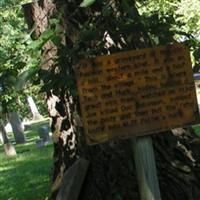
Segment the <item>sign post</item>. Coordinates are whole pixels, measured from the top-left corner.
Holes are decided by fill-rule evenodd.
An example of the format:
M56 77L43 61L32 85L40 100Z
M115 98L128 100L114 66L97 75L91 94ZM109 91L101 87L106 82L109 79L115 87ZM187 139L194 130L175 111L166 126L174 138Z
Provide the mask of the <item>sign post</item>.
M133 146L134 157L136 170L138 180L138 184L141 197L141 200L161 200L161 199L158 180L157 176L155 160L152 142L152 140L150 136L144 136L146 137L141 137L137 138L134 140L132 140Z
M175 44L173 45L116 53L108 56L99 56L95 58L81 61L76 68L77 83L84 128L87 142L90 145L96 144L116 139L128 138L134 136L142 136L175 128L191 125L199 122L198 106L197 102L190 56L189 51L183 44ZM156 172L155 161L151 138L148 136L136 138L133 145L135 162L137 171L141 196L142 200L161 200Z

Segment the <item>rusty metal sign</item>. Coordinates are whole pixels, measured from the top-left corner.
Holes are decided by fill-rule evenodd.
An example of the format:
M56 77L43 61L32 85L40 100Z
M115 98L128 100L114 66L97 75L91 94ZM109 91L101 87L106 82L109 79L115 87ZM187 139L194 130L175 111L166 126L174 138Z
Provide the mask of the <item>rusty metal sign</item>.
M112 139L125 138L133 136L144 135L159 132L177 127L181 127L193 124L199 122L199 117L190 56L189 51L183 44L176 44L174 45L123 52L118 53L106 56L99 56L93 59L84 60L79 63L76 69L77 83L80 101L82 115L86 137L88 144L95 144L104 142Z

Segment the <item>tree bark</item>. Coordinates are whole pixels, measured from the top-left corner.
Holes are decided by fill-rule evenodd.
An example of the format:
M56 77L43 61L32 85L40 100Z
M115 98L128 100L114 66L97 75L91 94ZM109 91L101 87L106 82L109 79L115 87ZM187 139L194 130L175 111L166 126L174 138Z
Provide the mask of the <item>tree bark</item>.
M24 131L22 123L18 113L16 112L10 112L9 115L9 120L11 124L15 140L17 144L25 143L26 141L24 133Z

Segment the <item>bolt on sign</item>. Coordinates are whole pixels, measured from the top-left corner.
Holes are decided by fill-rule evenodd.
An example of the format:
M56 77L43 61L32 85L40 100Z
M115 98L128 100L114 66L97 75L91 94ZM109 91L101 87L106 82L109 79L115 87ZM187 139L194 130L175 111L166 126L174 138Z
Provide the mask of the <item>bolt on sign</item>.
M192 70L191 61L189 51L182 43L172 45L117 53L111 55L101 56L91 59L81 61L76 68L77 83L80 99L80 103L86 137L88 144L95 144L104 142L112 139L125 138L133 136L144 135L167 130L177 127L182 127L194 124L199 122L199 116Z

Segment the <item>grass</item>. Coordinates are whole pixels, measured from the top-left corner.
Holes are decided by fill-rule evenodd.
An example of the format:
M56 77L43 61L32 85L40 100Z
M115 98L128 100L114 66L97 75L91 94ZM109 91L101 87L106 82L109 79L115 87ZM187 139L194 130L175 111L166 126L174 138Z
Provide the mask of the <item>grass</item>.
M15 145L17 156L11 157L6 157L4 153L3 146L0 146L0 200L45 200L50 192L50 179L52 163L52 154L53 148L51 144L39 149L36 147L35 140L39 138L37 131L41 125L49 123L48 121L36 122L38 123L31 124L27 131L25 132L27 140L26 144ZM13 141L13 138L10 139Z
M197 125L193 125L192 127L194 131L195 134L199 137L200 137L200 124L195 124ZM197 101L199 105L200 103L200 87L196 87ZM198 85L196 84L200 85L200 80L197 80L195 81L196 85ZM200 110L199 111L200 113Z
M195 134L199 137L200 137L200 124L196 124L198 125L193 125L192 127L194 131Z

